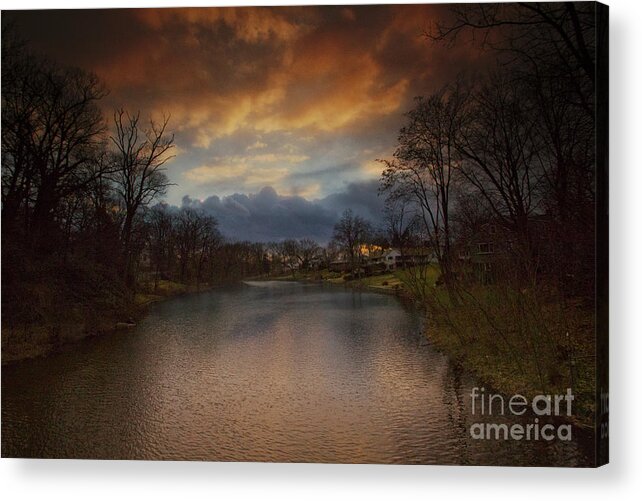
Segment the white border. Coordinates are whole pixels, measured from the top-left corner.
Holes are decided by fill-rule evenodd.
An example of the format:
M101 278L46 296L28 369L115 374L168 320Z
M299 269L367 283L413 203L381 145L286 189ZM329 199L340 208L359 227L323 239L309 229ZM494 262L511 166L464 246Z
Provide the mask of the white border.
M490 500L573 499L638 499L642 488L642 424L642 394L636 386L642 382L642 333L638 320L642 310L642 255L640 232L642 225L642 171L640 163L640 149L642 145L641 108L642 71L640 63L642 3L636 0L611 0L610 4L611 104L611 205L611 465L597 470L545 469L474 467L261 464L253 463L206 463L43 460L21 460L1 459L0 464L0 487L5 495L22 498L111 500L125 498L172 500L202 496L224 499L357 499L382 500L414 498ZM177 0L113 0L85 1L0 0L1 9L130 7L134 5L147 7L176 6ZM313 4L308 1L242 1L221 2L190 0L188 6ZM383 3L374 1L351 2L324 1L318 3Z

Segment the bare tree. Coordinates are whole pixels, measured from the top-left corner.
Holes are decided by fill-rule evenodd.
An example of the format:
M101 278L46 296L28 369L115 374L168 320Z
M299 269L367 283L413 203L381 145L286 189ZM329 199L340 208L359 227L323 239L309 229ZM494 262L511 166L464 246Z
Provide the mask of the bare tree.
M303 238L298 241L298 258L301 269L306 269L310 267L312 261L318 256L320 252L320 247L318 243L313 240L308 238Z
M148 228L147 235L150 254L150 258L154 274L154 288L158 288L158 282L161 276L169 272L176 242L176 220L175 215L170 212L165 204L158 204L145 213L145 218Z
M427 99L418 98L414 109L407 114L408 123L400 132L393 161L383 160L385 167L382 177L382 191L387 193L389 202L394 200L412 198L416 206L433 251L439 262L445 283L451 292L454 278L451 243L450 212L454 173L460 166L461 156L457 148L458 138L462 131L469 94L463 82L459 81L455 85L444 88Z
M372 231L372 227L370 223L360 216L353 214L351 209L344 211L341 218L334 228L333 239L348 258L352 273L357 273L360 277L361 271L361 264L362 256L361 247L367 242Z
M78 69L63 67L29 53L24 47L8 38L3 30L2 98L2 210L4 223L14 227L20 215L22 231L29 233L32 244L52 250L56 245L54 237L55 222L62 199L85 190L96 178L104 173L105 164L99 161L104 145L105 126L98 102L107 93L95 75Z
M416 206L410 194L402 194L397 192L395 196L390 197L386 200L383 217L386 231L390 239L390 244L394 247L398 248L401 255L402 266L406 268L406 249L415 241L417 226L419 222L419 218L416 210Z
M581 2L517 2L513 3L477 4L464 4L453 6L451 20L437 24L436 29L426 34L428 38L434 41L452 42L458 37L470 34L475 43L494 51L511 66L516 77L521 70L529 79L536 75L540 81L552 79L565 82L572 88L575 99L571 100L581 107L592 117L594 106L596 37L595 14L596 4Z
M181 282L187 283L190 279L190 273L193 268L193 262L197 258L204 231L203 217L202 213L192 208L182 208L176 219L176 248L179 264L179 275Z
M158 123L150 119L147 127L141 126L139 113L132 115L121 109L114 113L115 133L110 138L115 148L113 157L114 169L113 179L117 195L124 211L124 216L121 235L123 246L123 274L128 285L132 285L131 266L132 259L131 250L132 234L135 218L142 207L146 206L156 198L165 194L167 188L170 184L165 173L164 164L172 158L171 151L174 145L174 135L167 132L169 117L165 117Z
M337 259L340 252L340 248L337 242L332 239L327 245L327 246L321 249L320 254L324 268L329 269L332 262Z
M218 229L218 222L214 217L202 214L200 220L200 229L198 237L198 248L197 246L195 269L196 282L197 288L205 277L207 283L211 282L214 262L215 260L214 254L223 240L222 236ZM251 245L249 252L255 251ZM206 274L206 270L211 271Z
M284 264L289 268L293 278L296 277L296 271L300 266L300 254L301 250L298 241L293 239L289 239L281 242L281 252L284 259Z
M590 282L593 271L590 266L575 266L594 261L594 246L591 238L585 237L594 233L594 215L596 200L596 173L602 170L600 163L607 161L600 144L595 149L596 113L604 112L605 106L595 106L607 102L607 86L596 86L596 64L607 60L605 39L608 35L607 16L596 15L600 5L582 2L474 4L452 6L450 18L439 24L426 36L433 41L452 43L469 35L471 43L493 52L500 68L507 68L502 93L508 85L519 90L508 92L522 116L532 125L530 136L538 143L535 152L541 176L538 180L539 209L550 217L560 263L557 267L559 278L568 287L568 281ZM584 287L587 296L593 296L590 287ZM601 92L601 99L595 99Z
M543 168L538 152L541 148L536 131L538 123L532 109L520 93L520 85L495 73L475 96L470 115L462 134L457 137L456 146L463 159L460 172L491 209L496 220L515 235L518 245L515 250L521 254L523 264L531 263L531 234L529 226L531 217L541 203L541 180ZM527 274L534 271L526 269Z

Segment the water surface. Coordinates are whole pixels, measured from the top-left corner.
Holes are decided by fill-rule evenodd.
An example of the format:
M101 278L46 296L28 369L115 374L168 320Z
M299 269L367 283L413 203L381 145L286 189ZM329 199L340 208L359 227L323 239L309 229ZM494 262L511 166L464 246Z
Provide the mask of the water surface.
M339 462L474 464L548 464L579 465L588 463L586 448L581 443L492 441L471 440L469 433L471 418L469 399L471 386L483 386L452 366L446 357L435 350L421 332L420 315L394 297L318 285L281 282L256 282L173 299L156 305L137 328L87 340L49 357L5 366L2 370L2 456L77 458Z

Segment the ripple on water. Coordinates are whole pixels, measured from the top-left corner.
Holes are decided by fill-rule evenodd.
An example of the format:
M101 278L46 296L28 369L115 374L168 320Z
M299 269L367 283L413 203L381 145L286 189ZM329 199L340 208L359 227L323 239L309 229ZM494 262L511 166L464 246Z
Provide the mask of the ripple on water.
M51 357L2 367L2 452L3 456L264 461L477 464L583 464L588 462L582 446L471 441L467 432L471 419L465 396L476 383L458 371L421 336L418 316L394 297L348 291L316 285L275 282L249 282L242 286L182 297L156 305L137 329L89 340Z

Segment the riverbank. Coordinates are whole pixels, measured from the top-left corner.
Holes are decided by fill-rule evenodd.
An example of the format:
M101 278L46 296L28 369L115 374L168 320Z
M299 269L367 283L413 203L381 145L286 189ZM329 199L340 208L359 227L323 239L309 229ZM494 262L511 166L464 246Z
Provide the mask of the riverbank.
M175 297L190 294L202 292L210 290L216 286L212 284L186 284L178 282L166 280L161 280L156 284L150 285L135 294L134 303L139 310L144 309L151 304Z
M584 429L592 428L594 417L594 327L590 308L569 300L560 303L552 292L522 290L516 293L509 288L498 286L469 286L456 306L451 303L444 289L435 285L439 272L434 268L422 273L401 270L347 281L341 274L326 272L309 272L270 278L276 280L324 283L348 289L395 295L414 302L422 311L425 319L424 333L433 347L444 354L456 365L484 383L487 389L506 396L514 395L563 394L570 386L575 397L574 412L567 420Z
M593 429L595 410L595 328L593 307L577 299L568 298L553 288L515 290L506 284L467 284L460 292L459 301L454 305L444 287L436 286L440 273L437 267L432 265L421 269L400 270L388 275L378 275L344 283L349 287L390 294L391 287L396 294L412 300L422 311L425 318L424 331L431 344L464 370L485 383L487 388L507 396L518 394L533 396L540 394L563 394L571 387L575 398L573 415L564 419L583 429Z
M498 284L493 285L471 287L459 296L459 304L452 304L444 291L438 291L424 299L426 314L426 336L436 348L444 353L455 363L485 383L487 388L507 396L518 394L527 396L564 394L569 387L574 395L573 414L563 419L585 429L593 428L595 411L595 334L592 310L578 301L560 300L556 294L542 290L536 291L523 290L516 291Z
M393 271L354 279L348 277L348 275L336 272L330 272L326 270L319 271L299 271L294 275L290 274L268 277L259 277L254 279L260 280L289 281L311 283L323 283L335 286L357 290L375 292L403 297L408 299L412 299L412 293L406 285L404 278L406 272L402 270ZM438 273L433 274L435 279Z
M179 296L209 290L213 285L189 285L161 279L154 287L150 284L141 288L129 303L108 309L81 311L71 311L58 321L53 321L46 323L26 323L21 326L2 326L2 365L28 359L46 356L89 337L105 335L121 330L133 328L144 315L151 304Z

